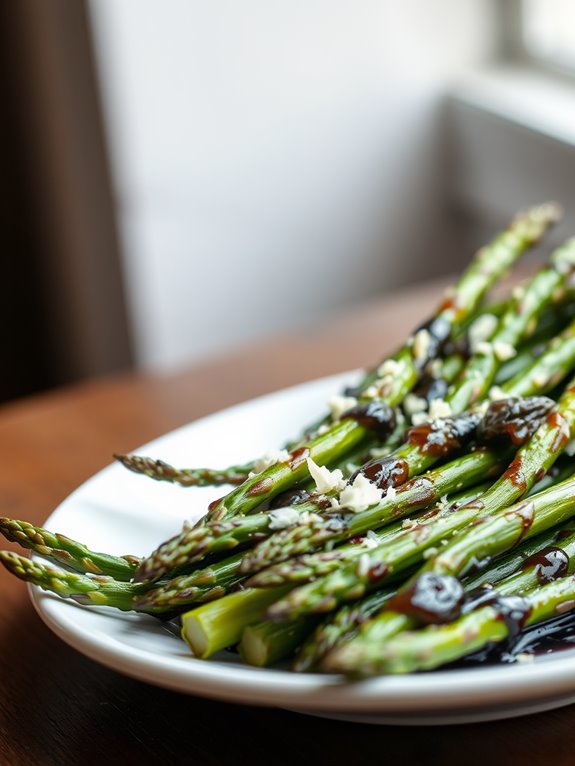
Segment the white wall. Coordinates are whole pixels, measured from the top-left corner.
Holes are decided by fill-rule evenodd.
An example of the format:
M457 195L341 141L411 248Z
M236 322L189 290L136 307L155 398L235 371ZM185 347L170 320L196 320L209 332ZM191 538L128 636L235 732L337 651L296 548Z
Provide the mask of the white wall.
M449 81L465 67L487 59L492 52L493 10L490 0L276 0L90 0L113 160L131 311L139 363L145 367L178 365L268 332L308 325L339 307L439 269L432 250L442 242L442 173L437 137L438 103Z

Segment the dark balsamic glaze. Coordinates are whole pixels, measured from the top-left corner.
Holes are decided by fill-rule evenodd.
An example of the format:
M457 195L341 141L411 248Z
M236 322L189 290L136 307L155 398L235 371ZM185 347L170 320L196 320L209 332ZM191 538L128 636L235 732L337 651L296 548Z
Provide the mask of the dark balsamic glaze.
M439 355L450 336L452 328L452 323L445 318L439 317L434 317L429 320L417 328L413 335L422 330L426 330L429 335L429 343L427 351L424 358L415 362L421 369L431 359L435 358Z
M518 519L521 525L520 534L516 540L516 544L520 541L532 525L534 513L534 505L532 501L525 501L518 506L517 505L514 510L505 511L505 517L512 519Z
M503 478L509 479L515 487L516 487L522 492L526 491L527 487L525 475L523 471L522 460L520 455L517 455L503 475Z
M419 397L424 398L428 403L434 399L445 399L449 386L446 380L442 378L436 378L427 374L423 374L416 387L414 388L413 393Z
M518 655L530 655L536 657L549 657L561 651L575 649L575 620L572 612L561 614L540 624L524 629L524 624L530 613L528 601L518 596L498 596L493 586L485 585L466 595L461 611L464 614L485 605L493 605L508 627L509 635L505 642L498 644L492 644L448 666L450 668L457 668L487 664L507 663L515 661ZM523 569L534 567L540 584L545 584L565 575L569 566L569 555L562 549L555 546L549 546L524 560ZM564 534L559 533L558 538L571 535L572 530L564 530Z
M566 574L568 570L570 560L568 555L562 548L555 546L547 546L540 551L525 559L521 568L526 569L534 567L536 576L541 584L546 584Z
M465 361L469 359L472 355L471 344L467 335L466 335L459 338L447 341L443 349L443 355L446 356L457 354Z
M533 434L553 408L554 402L546 397L512 397L492 402L477 428L477 434L479 442L486 445L501 446L512 445L518 447L523 445Z
M349 386L345 387L343 391L343 395L347 397L359 398L361 395L363 390L362 386L358 385L359 386Z
M456 577L429 572L425 572L419 575L390 599L387 606L394 611L414 617L426 624L434 624L451 622L460 615L465 596L463 587Z
M531 607L528 600L520 596L514 595L502 596L490 585L484 585L465 595L460 608L460 614L466 614L481 607L490 606L495 609L497 617L505 623L508 631L508 637L507 641L512 640L521 632L531 611Z
M531 612L531 606L528 600L520 596L512 595L497 598L491 605L496 608L497 618L504 622L508 631L508 639L514 639L522 630Z
M465 594L465 597L460 610L461 615L464 615L481 607L492 604L497 595L492 584L485 584Z
M246 494L249 496L257 496L266 493L273 485L273 479L270 477L264 477L258 481L247 490Z
M310 451L308 447L301 447L291 452L289 465L292 470L296 469L302 464L303 464L310 455Z
M397 424L397 417L394 409L390 407L382 401L372 401L359 404L343 413L341 420L350 419L354 420L363 427L375 433L379 439L384 440L391 435Z
M552 451L558 451L565 447L565 446L569 440L569 434L570 430L567 422L564 416L555 411L548 416L547 421L551 427L557 429L557 433L555 438L551 447Z
M407 504L409 507L418 508L431 504L436 499L435 490L435 486L432 480L424 476L413 478L409 483L409 488L413 495ZM397 513L401 514L401 509L398 509Z
M406 439L409 444L418 446L422 453L431 455L438 458L447 456L469 444L475 434L479 420L479 416L471 413L466 413L456 417L450 417L435 421L427 422L408 428Z
M210 502L208 506L208 512L212 512L224 499L225 495L221 497L216 499Z
M376 583L382 579L385 578L389 571L388 565L385 562L381 561L374 564L369 568L367 576L370 583Z
M515 662L518 655L530 655L537 658L545 658L549 659L561 652L575 650L575 621L571 612L553 618L543 623L525 629L518 635L500 644L491 644L483 649L446 666L445 669L459 669L479 666L511 663Z

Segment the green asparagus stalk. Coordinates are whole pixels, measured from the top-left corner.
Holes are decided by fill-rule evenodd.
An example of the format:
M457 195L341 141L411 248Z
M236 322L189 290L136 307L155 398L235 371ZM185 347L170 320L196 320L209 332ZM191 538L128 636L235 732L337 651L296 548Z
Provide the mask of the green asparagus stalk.
M130 555L120 557L104 553L92 551L86 546L61 534L55 533L27 522L3 517L0 521L0 532L6 539L34 552L58 564L81 573L88 573L108 576L120 581L127 581L131 580L140 559Z
M134 601L134 608L140 611L153 612L163 612L173 610L181 611L183 607L220 598L232 589L245 581L246 575L242 574L240 568L243 556L241 551L207 567L193 571L189 574L179 576L147 590ZM362 541L350 544L325 555L329 571L341 561L352 557L372 543L372 538L367 538ZM459 493L452 498L452 503L462 503L477 496L488 485L480 485L470 490ZM401 522L396 522L384 530L386 537L395 533L401 528Z
M517 553L503 557L494 567L490 566L478 575L467 580L465 589L470 595L470 599L463 611L472 612L475 600L477 609L484 604L486 598L527 593L535 588L560 576L572 573L575 569L575 531L572 526L547 530L533 539L522 544ZM373 620L364 623L359 633L346 645L340 642L324 662L323 667L332 671L363 675L374 662L378 662L378 652L383 657L387 655L387 648L404 640L409 644L413 636L425 634L427 629L416 631L419 622L410 616L384 612ZM451 625L466 623L465 615ZM469 650L464 648L458 656L464 656ZM378 672L389 672L382 667ZM428 632L433 634L436 626ZM416 646L420 639L415 639ZM466 648L466 641L461 645Z
M385 645L395 637L417 628L423 622L443 622L452 620L458 613L463 590L452 575L439 575L437 566L419 572L415 579L402 587L387 603L384 610L368 625L361 639L369 644ZM483 559L474 558L474 561L484 561L512 547L522 539L522 535L517 533L517 524L525 524L529 513L533 513L534 523L527 529L521 528L526 538L546 530L572 517L575 512L575 480L570 479L554 487L499 512L492 520L494 524L490 528L492 536L487 546L476 545L475 550ZM508 577L517 592L537 584L528 578L529 570ZM541 575L535 566L531 576ZM494 573L489 571L489 581L494 582ZM473 548L469 544L467 549L470 555Z
M352 603L343 605L320 624L313 632L301 647L293 664L293 669L297 672L305 672L314 669L326 655L343 641L347 640L356 634L361 625L378 613L395 592L395 588L389 587L372 592ZM299 625L300 623L272 623L262 623L276 626L283 629L294 624Z
M550 392L569 374L575 365L575 321L573 321L558 335L549 341L544 352L525 369L520 370L500 387L503 396L527 396Z
M178 484L184 487L193 487L218 486L227 484L238 485L242 483L247 479L250 472L254 470L255 462L239 465L235 465L220 469L204 468L184 468L178 469L162 460L138 455L124 454L117 454L113 457L132 472L145 475L155 480Z
M143 611L151 613L160 613L174 611L181 611L196 603L203 603L220 598L247 578L239 573L242 556L241 552L210 566L196 570L186 575L182 575L161 583L137 596L134 601L134 608L139 611Z
M571 555L571 540L575 532L575 522L570 518L567 522L552 527L530 538L523 540L519 545L502 555L494 557L483 567L469 575L463 577L462 581L467 592L508 580L519 571L523 572L524 565L527 559L547 548L559 546ZM519 590L527 590L526 586L522 586Z
M575 237L552 254L549 267L539 271L517 297L511 301L508 309L503 315L491 342L484 342L482 348L473 356L463 372L462 379L454 384L448 394L446 404L449 414L460 414L470 405L482 398L492 383L502 358L501 349L506 353L515 354L515 346L529 331L533 331L537 318L552 299L558 288L564 285L575 264ZM441 459L447 457L463 447L473 436L478 416L469 415L455 419L452 427L450 419L439 421L425 427L439 432L422 439L418 429L408 433L407 442L390 454L390 460L401 461L402 470L387 476L385 484L377 483L381 487L396 486L407 479L422 473Z
M430 575L456 577L464 573L473 563L490 556L497 555L515 546L524 538L530 537L562 521L571 514L573 501L569 494L575 490L575 480L569 479L506 510L509 500L499 504L497 497L521 496L526 488L531 486L538 474L543 475L573 436L575 429L575 379L570 382L559 401L557 408L539 428L528 444L519 451L509 467L490 492L474 504L479 510L477 523L463 535L458 536L436 555L430 558L415 578L404 586L404 592L411 592Z
M217 651L238 642L248 627L253 628L247 635L254 638L254 645L250 647L250 661L254 664L267 664L283 657L289 648L295 647L311 624L304 619L294 625L301 626L291 631L283 624L278 625L277 630L262 627L261 619L265 609L279 597L284 596L290 591L290 585L270 590L249 589L229 595L187 613L183 618L185 637L197 657L207 658ZM383 606L391 593L387 590L370 594L374 597L359 607L360 615L348 612L341 620L344 625L357 624ZM350 609L358 609L355 603Z
M160 616L179 614L196 604L202 604L220 598L244 579L237 574L240 556L219 563L215 569L208 567L171 581L161 582L148 594L145 585L115 579L111 576L86 576L53 568L37 561L6 552L0 552L0 556L7 569L22 579L65 598L69 598L88 606L110 606L126 611L130 610Z
M263 612L275 596L270 590L247 589L224 597L195 609L182 615L182 636L197 657L205 659L221 649L237 644L241 638L244 628L260 620ZM288 588L282 588L283 594L287 592Z
M257 461L252 461L239 465L233 465L222 469L206 468L177 468L160 459L156 459L144 456L128 454L114 454L114 458L131 471L161 481L178 484L185 487L198 486L218 486L227 484L238 485L247 479L249 474L255 471ZM495 381L499 384L512 378L516 380L521 379L526 368L533 363L533 343L529 342L518 352L517 356L501 365L503 375ZM464 358L459 354L453 354L441 362L440 378L448 384L454 380L464 367ZM495 316L501 316L508 304L503 303L485 307L484 311ZM543 335L538 327L533 337L536 344L540 345L543 339L548 340L550 332L546 329L550 319L545 322ZM373 384L377 377L377 372L373 369L360 385L360 390ZM306 431L314 434L318 427L328 422L326 418L321 419L315 428L310 428ZM575 332L572 328L570 335L574 349L575 341L572 337ZM551 325L553 331L558 327L555 319ZM562 355L575 353L566 348ZM516 395L528 395L525 391Z
M556 290L564 286L573 270L575 263L575 237L553 252L550 261L550 266L539 271L528 284L523 294L519 295L511 304L509 309L502 317L495 333L490 342L483 345L479 353L474 354L463 373L462 379L457 382L448 393L446 401L453 412L460 412L478 401L485 395L492 383L500 363L505 358L516 353L516 345L527 334L535 329L538 316L551 301Z
M282 624L267 622L260 622L244 628L238 648L241 657L247 664L259 667L267 667L291 655L314 628L317 621L314 617L294 623Z
M518 545L521 540L528 539L572 517L575 507L575 479L571 478L543 492L534 495L508 508L504 508L496 513L482 518L469 530L452 541L440 552L428 561L416 578L425 573L433 573L442 577L464 575L475 563L498 555ZM413 587L414 583L409 583L408 587Z
M0 561L9 572L21 579L64 598L71 599L82 605L97 606L108 606L124 611L131 611L134 594L142 590L132 583L117 581L109 577L97 576L88 576L60 570L47 566L13 552L0 551Z
M259 666L269 665L291 654L313 628L314 617L294 623L260 622L245 628L240 645L240 649L246 662ZM318 628L319 634L314 644L315 656L319 652L325 653L337 639L337 636L347 629L349 633L361 621L380 609L395 589L388 588L369 595L362 602L344 606L338 619L334 619L334 625L326 625L325 630ZM548 540L539 536L535 542L531 542L531 547L522 546L523 554L527 556L547 544ZM459 493L453 500L453 504L464 503L466 498L476 495L479 487L472 491ZM297 668L303 670L313 659L311 652L301 651L301 665ZM512 561L498 566L495 571L501 571L499 578L511 571ZM165 608L178 606L177 600L166 602ZM362 550L362 546L355 544L349 547ZM517 560L515 556L513 569L518 567ZM393 534L386 530L387 535Z

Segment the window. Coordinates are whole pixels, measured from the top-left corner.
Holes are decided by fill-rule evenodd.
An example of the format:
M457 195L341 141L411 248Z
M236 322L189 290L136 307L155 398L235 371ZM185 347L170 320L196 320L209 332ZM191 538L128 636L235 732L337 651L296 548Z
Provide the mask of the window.
M575 2L571 0L522 0L519 6L520 12L520 33L522 48L529 58L575 73Z

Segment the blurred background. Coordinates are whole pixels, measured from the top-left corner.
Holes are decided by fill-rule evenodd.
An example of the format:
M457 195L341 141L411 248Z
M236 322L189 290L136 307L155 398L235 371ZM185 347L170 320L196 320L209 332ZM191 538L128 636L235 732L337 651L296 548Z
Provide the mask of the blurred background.
M134 368L156 372L189 365L270 334L301 330L351 307L404 286L461 269L478 246L520 207L553 198L563 202L566 220L552 235L557 241L575 230L575 4L568 0L362 0L242 0L21 0L0 5L0 83L3 95L0 128L3 274L0 307L2 350L1 401L75 381Z

